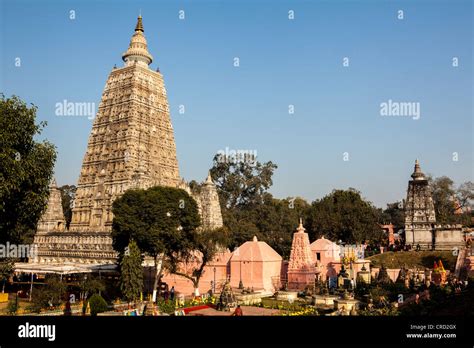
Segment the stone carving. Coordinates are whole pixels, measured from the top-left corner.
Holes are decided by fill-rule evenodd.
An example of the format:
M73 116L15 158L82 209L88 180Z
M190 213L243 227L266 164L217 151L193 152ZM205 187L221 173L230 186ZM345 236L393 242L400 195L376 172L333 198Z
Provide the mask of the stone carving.
M202 227L204 228L213 229L218 228L223 226L223 223L218 194L216 187L212 180L210 173L209 173L206 180L202 185L199 193L191 193L192 197L196 200L201 217L202 221Z
M39 221L37 227L39 232L45 233L48 232L59 232L64 231L66 226L66 222L64 217L62 203L61 195L61 191L57 187L56 180L53 178L50 184L50 192L46 209Z

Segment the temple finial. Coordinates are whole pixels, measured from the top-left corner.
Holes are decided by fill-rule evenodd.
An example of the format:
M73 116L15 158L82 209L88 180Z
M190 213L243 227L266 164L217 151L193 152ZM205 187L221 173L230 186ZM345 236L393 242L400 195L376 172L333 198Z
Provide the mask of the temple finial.
M414 171L411 177L416 180L424 180L425 178L425 177L421 170L420 164L418 160L419 159L416 159L415 164Z
M136 26L135 31L139 31L144 32L144 30L142 20L141 11L140 9L140 14L137 20L137 22Z
M303 225L302 219L300 216L299 221L299 225L297 229L297 231L302 232L306 231L305 230L304 226Z
M144 29L141 14L140 14L137 20L137 23L135 28L135 32L133 35L128 49L122 56L123 61L126 63L126 66L136 64L136 63L141 64L145 63L146 65L150 65L153 60L152 55L148 52L146 39L144 35Z
M419 159L416 159L415 164L414 172L415 171L417 173L421 172L420 164L418 160Z
M211 175L211 171L209 169L208 174L208 175L205 182L206 183L214 184L213 183Z

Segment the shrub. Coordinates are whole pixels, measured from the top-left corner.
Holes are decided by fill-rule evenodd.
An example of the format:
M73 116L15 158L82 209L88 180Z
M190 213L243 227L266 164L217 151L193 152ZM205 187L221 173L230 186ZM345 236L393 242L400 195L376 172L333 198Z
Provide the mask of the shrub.
M38 288L33 290L32 295L32 300L28 308L31 312L40 313L42 309L60 306L63 302L65 298L66 294L66 285L56 276L51 276L46 279L46 283L44 287Z
M13 315L15 315L17 313L18 309L18 305L16 300L15 300L8 302L7 310L8 314Z
M98 294L93 294L89 300L91 315L91 316L95 316L99 313L100 313L104 312L108 310L108 306L106 301L105 301L103 297Z
M156 304L158 308L161 312L169 314L173 314L176 309L175 307L175 303L174 301L170 301L158 300L156 303Z

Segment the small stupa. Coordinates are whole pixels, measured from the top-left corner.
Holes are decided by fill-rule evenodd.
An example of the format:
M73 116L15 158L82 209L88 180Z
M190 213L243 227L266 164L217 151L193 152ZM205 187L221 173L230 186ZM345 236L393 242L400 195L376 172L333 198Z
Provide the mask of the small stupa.
M313 285L315 281L315 275L317 270L310 246L309 238L303 226L301 217L299 225L293 236L292 245L288 267L288 288L294 290L303 290L308 285Z

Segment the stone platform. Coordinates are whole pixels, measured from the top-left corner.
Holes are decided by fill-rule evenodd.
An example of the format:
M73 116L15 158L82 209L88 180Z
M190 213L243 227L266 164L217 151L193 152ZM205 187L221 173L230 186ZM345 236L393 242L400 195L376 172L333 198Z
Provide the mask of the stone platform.
M280 291L275 295L276 300L287 301L295 301L297 298L298 292L296 291Z
M248 306L241 306L242 311L244 316L271 316L280 315L281 311L277 309L271 309L258 307ZM206 308L189 313L188 316L231 316L234 311L218 311L212 308Z
M274 294L272 292L261 290L262 291L257 291L253 293L247 294L237 293L238 290L234 290L234 293L237 303L241 305L248 305L246 306L258 304L262 302L262 298L270 297Z
M339 296L333 295L314 295L313 297L314 303L317 307L319 305L326 306L333 306L335 300L339 299Z

